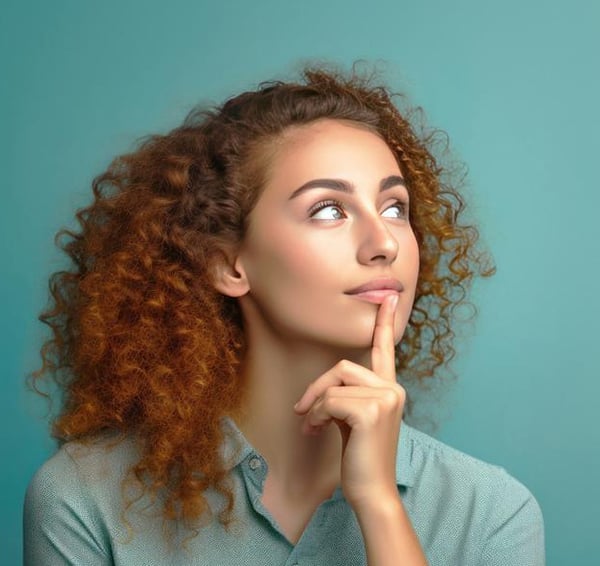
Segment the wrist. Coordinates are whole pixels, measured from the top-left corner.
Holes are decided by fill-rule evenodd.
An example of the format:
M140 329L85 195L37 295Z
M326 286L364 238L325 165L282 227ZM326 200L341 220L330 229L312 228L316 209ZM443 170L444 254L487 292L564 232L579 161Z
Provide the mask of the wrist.
M399 513L402 513L404 509L402 500L396 486L394 490L389 490L382 492L366 494L360 497L354 497L349 503L359 519L364 516L366 518L383 519L395 516Z

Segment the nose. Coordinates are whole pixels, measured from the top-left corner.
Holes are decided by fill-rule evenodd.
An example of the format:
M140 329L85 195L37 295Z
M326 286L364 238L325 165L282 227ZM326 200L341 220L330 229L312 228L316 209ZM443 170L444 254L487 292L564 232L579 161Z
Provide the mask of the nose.
M364 220L360 227L359 244L357 254L357 260L365 265L379 263L388 264L393 262L396 258L398 253L398 240L390 230L385 220L378 214Z

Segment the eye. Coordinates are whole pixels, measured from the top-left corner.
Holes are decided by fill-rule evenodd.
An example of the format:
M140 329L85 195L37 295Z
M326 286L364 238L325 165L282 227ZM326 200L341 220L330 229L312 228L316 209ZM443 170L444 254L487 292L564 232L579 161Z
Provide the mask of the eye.
M398 200L393 204L385 209L384 213L381 215L389 218L393 218L402 219L407 218L408 214L408 207L407 203ZM397 212L390 215L386 214L390 210L394 211L394 208Z
M345 218L345 216L342 203L336 200L327 200L316 203L309 211L310 218L320 220L336 220Z

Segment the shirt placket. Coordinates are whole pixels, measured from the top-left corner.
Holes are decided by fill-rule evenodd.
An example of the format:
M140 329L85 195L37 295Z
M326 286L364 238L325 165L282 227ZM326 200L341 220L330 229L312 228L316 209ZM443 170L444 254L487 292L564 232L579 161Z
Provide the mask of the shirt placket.
M292 548L292 546L282 532L276 521L262 503L262 497L264 488L264 484L268 471L268 467L264 458L254 450L244 458L240 465L248 496L254 511L264 518L268 523L272 529L276 531L281 538Z

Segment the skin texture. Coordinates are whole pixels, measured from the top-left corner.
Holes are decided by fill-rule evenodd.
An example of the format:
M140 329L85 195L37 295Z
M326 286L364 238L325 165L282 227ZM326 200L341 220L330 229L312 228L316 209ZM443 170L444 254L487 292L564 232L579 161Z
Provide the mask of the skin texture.
M370 131L338 121L324 120L295 130L287 136L273 162L265 189L250 217L250 228L239 252L218 267L217 289L239 299L249 346L244 365L248 388L244 417L237 423L252 444L263 454L269 466L263 500L292 543L297 541L316 507L339 485L359 518L371 564L382 564L378 552L388 541L378 540L374 523L384 521L406 550L411 548L416 560L405 564L424 564L418 541L402 508L395 481L396 449L406 393L396 381L394 346L400 341L412 309L419 268L419 250L407 215L409 192L400 184L380 192L380 181L391 175L403 176L394 157L383 140ZM349 290L381 276L400 280L404 290L390 293L377 304L345 293ZM355 185L353 195L322 187L311 189L290 200L293 191L315 177L342 179ZM314 213L315 203L338 199L342 205L329 205Z
M408 190L398 185L379 194L379 181L389 175L402 175L396 161L384 141L371 132L331 120L324 120L293 133L277 156L267 185L250 217L250 226L238 259L238 267L246 273L249 292L240 297L240 304L251 331L261 324L287 341L321 344L339 348L364 348L371 343L376 310L373 306L343 293L376 277L389 276L400 280L406 289L400 296L396 339L400 339L412 307L418 271L418 246L409 222L398 207L397 200L408 206ZM356 186L356 194L350 195L329 189L313 188L289 200L291 193L307 181L316 178L345 179ZM310 209L322 200L340 200L346 211L341 211L334 207L324 208L310 216Z

